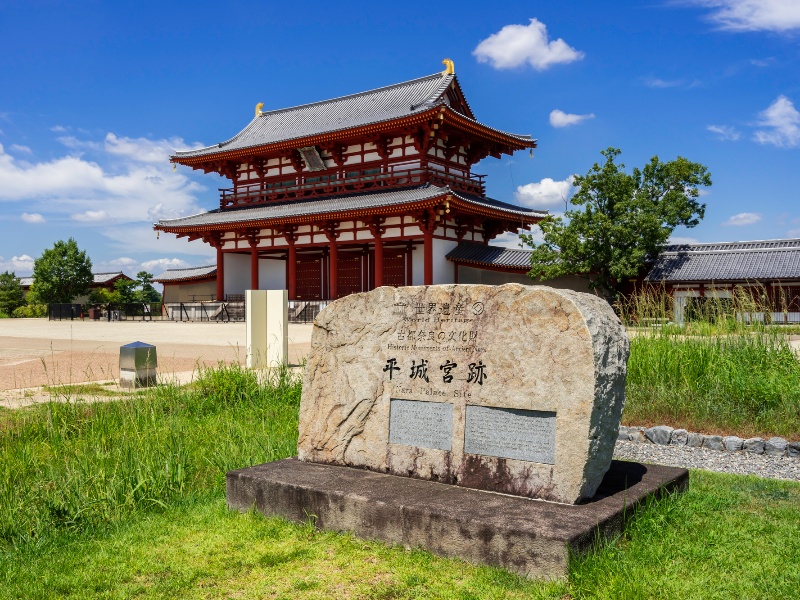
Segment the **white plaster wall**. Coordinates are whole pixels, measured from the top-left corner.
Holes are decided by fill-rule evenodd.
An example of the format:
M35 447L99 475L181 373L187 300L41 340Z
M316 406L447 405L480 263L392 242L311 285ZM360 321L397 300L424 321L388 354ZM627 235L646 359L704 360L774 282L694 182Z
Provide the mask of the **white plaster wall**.
M412 285L424 285L424 262L423 245L421 244L414 247L412 251Z
M275 259L259 259L259 289L266 290L272 290L277 289L281 290L286 288L286 261Z
M245 290L250 287L250 254L240 254L224 253L224 292L227 294L243 294Z
M447 240L433 239L433 284L445 284L454 283L455 279L455 273L453 263L445 258L448 253L459 244L454 240Z

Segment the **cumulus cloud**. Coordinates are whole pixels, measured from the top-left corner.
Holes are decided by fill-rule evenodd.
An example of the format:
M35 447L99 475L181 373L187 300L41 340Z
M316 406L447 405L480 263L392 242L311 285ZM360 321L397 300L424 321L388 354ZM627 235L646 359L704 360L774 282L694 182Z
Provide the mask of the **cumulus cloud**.
M160 258L147 261L140 264L142 268L148 271L158 271L158 273L168 269L182 268L186 268L190 266L190 264L182 259L174 258Z
M151 225L126 225L120 226L105 227L101 230L101 234L110 240L112 246L121 252L129 253L138 252L145 248L153 253L178 254L202 256L203 264L209 264L216 260L216 250L200 240L190 242L183 238L178 238L174 235L161 233L158 237Z
M563 39L549 40L546 25L533 17L528 25L509 24L479 43L472 53L480 63L490 63L494 68L503 69L518 67L527 64L539 71L543 71L556 64L566 64L582 59L585 54L568 45Z
M717 135L719 140L728 141L735 141L740 139L740 134L734 127L725 125L707 125L707 130Z
M19 216L24 222L34 224L45 223L45 218L41 214L37 213L28 213L24 212Z
M760 222L763 216L757 213L749 213L745 212L734 215L728 218L722 225L735 226L742 226L751 225Z
M800 4L795 0L688 0L692 4L712 8L709 18L715 22L723 29L734 31L762 31L789 32L800 28Z
M699 243L697 239L690 237L674 236L670 236L667 242L668 244L672 245L695 244Z
M789 99L781 94L767 109L760 113L757 125L766 128L755 131L754 140L762 144L771 144L779 147L792 148L800 145L800 114Z
M6 260L0 255L0 271L13 271L17 276L24 275L28 275L32 273L34 264L34 259L25 253L19 256L13 256L10 260Z
M549 118L551 126L555 128L561 128L582 123L584 121L595 118L594 113L584 114L572 114L566 113L558 109L551 111Z
M104 210L88 210L82 213L73 214L71 217L74 220L84 222L97 222L106 221L110 218L108 213Z
M121 267L131 266L132 265L137 264L138 261L128 257L119 257L121 258L114 259L108 262L109 265Z
M12 144L10 147L10 149L18 153L31 154L32 152L30 148L24 145Z
M575 193L576 189L573 184L574 180L574 176L569 176L565 180L557 181L550 178L544 178L539 182L530 183L522 186L518 186L515 196L517 201L524 206L539 209L544 209L550 206L563 206L570 197Z
M108 153L128 158L132 160L147 163L163 163L178 148L183 148L187 145L182 139L178 138L155 140L144 138L136 138L118 137L112 133L107 133L104 143L104 148ZM193 147L200 146L194 143Z

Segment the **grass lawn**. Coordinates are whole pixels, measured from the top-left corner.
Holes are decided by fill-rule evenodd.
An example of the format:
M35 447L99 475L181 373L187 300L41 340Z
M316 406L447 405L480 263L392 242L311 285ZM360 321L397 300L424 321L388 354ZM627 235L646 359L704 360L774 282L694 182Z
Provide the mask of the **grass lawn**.
M224 505L224 471L295 454L300 384L285 374L263 384L252 373L234 365L204 372L196 385L187 388L163 387L120 402L53 404L0 413L0 598L162 598L264 597L269 598L726 598L795 597L800 586L800 484L693 471L689 492L645 507L620 538L572 561L568 581L552 583L527 581L503 571L383 545L262 516L229 512Z

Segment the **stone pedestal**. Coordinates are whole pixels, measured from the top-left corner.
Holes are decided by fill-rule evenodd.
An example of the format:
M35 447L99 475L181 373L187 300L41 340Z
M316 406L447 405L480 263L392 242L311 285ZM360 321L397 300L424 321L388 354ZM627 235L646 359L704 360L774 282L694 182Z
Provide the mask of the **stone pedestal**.
M460 558L478 564L494 565L531 577L553 579L567 576L569 554L586 552L595 541L618 533L646 499L687 488L689 471L678 468L613 461L593 498L581 504L569 505L501 494L345 467L307 463L292 458L227 473L226 495L229 508L245 511L254 507L265 515L282 517L301 523L313 518L317 527L328 530L350 531L361 537L409 547L419 547L440 555Z

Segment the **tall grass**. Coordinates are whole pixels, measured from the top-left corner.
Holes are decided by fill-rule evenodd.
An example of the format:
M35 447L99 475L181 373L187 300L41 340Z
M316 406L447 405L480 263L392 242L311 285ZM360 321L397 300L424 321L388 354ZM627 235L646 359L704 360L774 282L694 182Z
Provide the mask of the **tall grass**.
M300 382L286 369L261 382L254 372L232 365L201 371L197 384L183 389L172 386L158 387L143 395L113 403L53 402L30 410L0 412L0 545L28 544L65 531L90 531L105 527L138 510L161 509L188 498L223 493L226 470L291 456L296 447Z
M672 310L670 296L648 288L631 298L623 310L623 317L627 324L661 324L661 326L632 329L631 352L628 368L627 400L624 421L630 424L665 423L709 433L736 433L740 435L780 435L800 440L800 359L789 343L786 329L741 317L746 313L755 314L765 309L764 305L748 304L751 294L724 302L719 299L711 299L699 307L685 327L670 326L666 321Z

